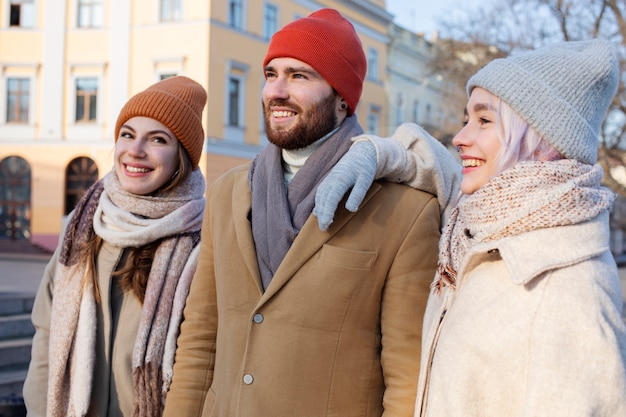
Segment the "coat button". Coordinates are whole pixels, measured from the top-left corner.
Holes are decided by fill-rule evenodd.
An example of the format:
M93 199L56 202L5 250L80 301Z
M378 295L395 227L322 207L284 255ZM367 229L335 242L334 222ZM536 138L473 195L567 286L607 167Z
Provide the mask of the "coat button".
M248 374L245 374L243 378L243 382L247 385L248 385L252 384L254 379L252 375Z
M253 316L253 321L258 324L262 323L264 319L264 316L260 313L258 313Z

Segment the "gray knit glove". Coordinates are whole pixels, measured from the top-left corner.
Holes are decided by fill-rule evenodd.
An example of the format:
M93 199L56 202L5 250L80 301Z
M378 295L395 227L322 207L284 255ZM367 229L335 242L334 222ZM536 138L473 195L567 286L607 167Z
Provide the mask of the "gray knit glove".
M321 183L316 194L314 213L318 218L318 223L321 230L326 230L330 225L339 203L350 187L354 186L346 203L346 209L355 212L361 203L374 179L383 179L396 183L400 183L431 194L437 197L442 218L441 225L444 226L459 195L459 186L461 179L461 166L449 150L420 126L413 123L403 123L390 138L382 138L369 134L364 134L353 138L353 145Z
M375 178L377 167L377 155L375 146L369 141L365 140L354 143L349 150L338 162L320 184L316 192L313 214L317 217L319 228L323 231L327 230L333 220L334 215L339 203L351 187L352 188L345 205L347 210L356 212Z

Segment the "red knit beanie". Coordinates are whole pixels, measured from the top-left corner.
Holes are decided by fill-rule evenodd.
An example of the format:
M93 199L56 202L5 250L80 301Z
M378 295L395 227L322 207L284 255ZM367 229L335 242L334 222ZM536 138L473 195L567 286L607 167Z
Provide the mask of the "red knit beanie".
M361 42L352 24L337 11L333 9L325 8L314 12L306 17L298 19L288 24L274 34L270 42L266 56L263 62L263 68L274 58L288 57L300 60L313 67L339 94L346 102L348 106L348 115L353 114L361 96L363 83L366 71L366 60Z
M117 142L121 126L129 119L140 116L152 118L163 124L174 134L188 154L194 169L198 166L205 138L202 123L202 113L207 100L207 94L204 88L198 83L184 76L174 76L156 83L131 98L120 111L115 128L115 141Z

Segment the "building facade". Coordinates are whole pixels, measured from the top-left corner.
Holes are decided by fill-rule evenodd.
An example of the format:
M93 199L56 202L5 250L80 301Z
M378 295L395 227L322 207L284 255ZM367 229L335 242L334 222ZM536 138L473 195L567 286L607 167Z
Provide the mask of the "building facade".
M393 23L389 26L389 37L390 41L387 57L387 72L386 87L389 128L394 129L402 123L409 122L420 124L436 137L442 140L452 137L459 125L464 103L447 100L447 90L450 86L441 74L433 72L430 65L431 61L436 58L437 40L428 40L421 34L412 32Z
M400 95L415 88L416 80L424 78L411 69L407 77L388 65L388 55L396 57L394 40L397 34L383 0L218 0L208 1L172 0L0 0L0 239L25 239L48 249L54 248L65 217L72 209L86 188L113 167L114 127L118 112L130 97L158 80L174 75L185 75L201 83L208 91L208 105L203 115L206 140L200 166L209 183L230 168L252 159L266 143L261 105L261 93L264 81L261 65L271 35L287 23L323 7L334 7L352 21L361 39L368 62L368 70L361 99L356 113L365 131L383 136L390 134L401 120L423 122L430 112L438 118L440 110L433 99L419 98L434 91L427 86L411 95ZM421 101L426 107L410 114L411 103ZM392 107L401 102L402 112ZM412 64L401 63L408 69Z

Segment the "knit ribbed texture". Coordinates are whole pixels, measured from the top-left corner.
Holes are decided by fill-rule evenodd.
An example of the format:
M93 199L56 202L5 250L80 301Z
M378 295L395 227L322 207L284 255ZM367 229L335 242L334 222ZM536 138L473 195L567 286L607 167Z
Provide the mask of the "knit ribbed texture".
M202 113L207 100L207 94L204 88L196 82L184 76L177 76L168 78L152 85L145 90L133 96L122 109L118 117L115 129L115 140L117 140L121 126L129 119L141 116L155 119L167 127L176 137L180 141L190 158L194 169L198 166L204 142L204 131L202 125Z
M353 114L360 98L367 65L361 42L352 24L336 10L325 8L312 13L306 17L298 19L288 24L273 35L265 58L263 62L263 68L274 58L288 57L300 60L312 66L339 94L346 102L348 106L348 115Z
M522 161L495 177L474 193L462 196L457 206L452 212L441 239L439 249L438 279L433 283L438 292L445 286L455 287L457 273L461 268L467 254L472 246L484 242L491 242L511 236L516 236L533 230L581 223L595 218L602 213L608 211L615 198L615 194L601 184L603 173L601 165L591 165L568 159L554 161Z
M480 87L497 96L509 105L545 139L567 158L590 164L596 163L597 157L598 138L601 125L618 85L618 61L614 47L608 41L597 39L588 41L566 42L492 61L472 77L467 84L468 97L475 87Z

